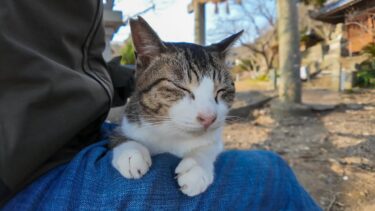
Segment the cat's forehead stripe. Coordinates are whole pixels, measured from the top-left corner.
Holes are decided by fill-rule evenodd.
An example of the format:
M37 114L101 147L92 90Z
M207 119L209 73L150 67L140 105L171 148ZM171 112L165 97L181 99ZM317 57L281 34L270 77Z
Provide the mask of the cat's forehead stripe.
M195 67L197 66L193 63L193 56L192 52L187 49L183 51L185 52L185 58L187 63L188 63L189 68L188 72L191 71L193 72L197 80L199 81L200 79L198 72L199 69Z
M204 76L208 76L212 77L213 80L219 80L220 83L222 78L221 76L222 72L221 73L221 68L218 67L213 55L205 50L204 49L203 47L197 46L191 45L193 46L183 46L179 48L182 51L185 58L185 62L186 62L189 69L185 71L188 77L190 83L191 81L191 71L199 82Z
M192 78L190 69L192 68L190 63L189 62L185 62L187 63L187 67L189 67L185 69L185 71L187 74L189 81L190 84L192 82Z
M194 63L199 67L204 69L208 66L206 65L216 66L216 62L213 55L209 52L206 48L199 45L188 43L170 43L166 42L165 44L168 46L171 46L174 50L178 52L182 52L186 60L190 61Z

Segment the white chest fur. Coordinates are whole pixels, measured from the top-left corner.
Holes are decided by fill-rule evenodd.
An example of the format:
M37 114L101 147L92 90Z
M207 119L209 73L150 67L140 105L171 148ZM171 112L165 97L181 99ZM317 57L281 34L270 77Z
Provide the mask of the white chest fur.
M141 126L136 123L130 123L126 117L123 120L121 130L125 136L142 144L149 150L152 155L163 153L170 153L182 158L185 154L190 152L201 147L209 146L209 145L215 148L220 152L222 148L221 135L221 128L198 135L187 134L181 131L172 128L165 124L157 125L149 125L146 123L145 125Z

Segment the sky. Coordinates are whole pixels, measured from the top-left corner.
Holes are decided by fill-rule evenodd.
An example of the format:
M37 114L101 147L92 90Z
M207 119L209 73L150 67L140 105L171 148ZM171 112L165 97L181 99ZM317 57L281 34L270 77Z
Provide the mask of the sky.
M142 15L142 16L154 29L162 40L174 42L194 42L194 14L188 14L187 7L191 0L154 0L156 6L155 10L152 10ZM123 12L123 18L124 20L131 16L138 13L151 6L152 4L150 0L117 0L115 3L114 10L118 10ZM214 5L208 4L206 7L206 23L207 31L214 27L215 22ZM116 34L113 39L114 42L121 42L129 36L130 30L128 26L122 26ZM219 12L224 13L225 9L220 8ZM208 45L211 41L208 37L207 41Z
M188 4L193 0L115 0L114 10L122 11L124 20L150 7L154 1L156 8L142 15L142 16L152 27L158 34L162 40L172 42L194 42L194 13L189 14L187 11ZM236 16L243 20L243 15L236 11L236 6L231 6L231 14L226 14L225 4L219 4L219 13L215 15L215 6L212 3L206 4L206 44L217 42L235 32L241 30L227 24L220 25L220 18L235 18ZM130 29L127 24L118 30L113 39L112 42L122 42L127 39L130 33ZM250 40L252 37L250 27L246 27L250 35ZM272 0L264 0L264 2L272 2ZM259 24L262 20L256 18Z

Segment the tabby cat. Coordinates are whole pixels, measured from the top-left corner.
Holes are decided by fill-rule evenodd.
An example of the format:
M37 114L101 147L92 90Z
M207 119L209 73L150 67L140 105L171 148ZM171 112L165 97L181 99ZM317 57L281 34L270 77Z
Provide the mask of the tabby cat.
M225 123L226 115L233 101L235 94L234 82L225 64L225 57L232 44L239 38L243 31L233 35L218 43L206 47L189 43L175 43L163 42L143 18L130 20L131 34L137 57L136 61L135 88L134 92L128 103L120 130L126 141L112 140L111 144L114 149L112 164L126 179L137 179L146 174L152 164L151 155L167 152L182 158L175 171L178 184L182 192L189 196L194 196L204 192L214 179L214 161L223 148L221 137L222 129Z

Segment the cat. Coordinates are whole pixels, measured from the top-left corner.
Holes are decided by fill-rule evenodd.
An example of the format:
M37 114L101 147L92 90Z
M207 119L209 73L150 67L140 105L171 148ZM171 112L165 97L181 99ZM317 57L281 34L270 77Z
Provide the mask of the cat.
M243 30L217 43L206 47L190 43L175 43L163 42L156 33L142 17L130 20L131 34L136 56L135 89L126 107L122 123L119 129L126 140L113 139L110 144L113 148L113 156L112 165L127 179L137 179L146 174L152 164L151 155L162 153L169 153L182 158L175 170L177 182L182 192L189 196L195 196L205 191L214 179L214 163L218 155L223 149L221 134L226 119L226 115L235 97L235 87L230 73L225 63L225 57L233 43L239 38Z

